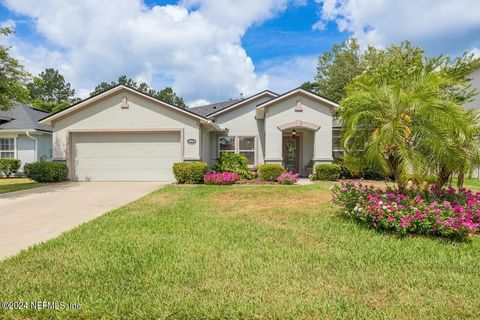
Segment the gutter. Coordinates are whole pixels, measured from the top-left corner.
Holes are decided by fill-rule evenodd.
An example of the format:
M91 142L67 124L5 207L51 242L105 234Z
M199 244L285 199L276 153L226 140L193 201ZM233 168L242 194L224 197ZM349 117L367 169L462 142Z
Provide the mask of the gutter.
M220 126L218 126L213 120L210 120L206 121L206 123L213 127L213 128L218 131L222 131L225 129L221 129Z
M34 162L38 161L37 160L37 152L38 154L37 150L38 142L37 138L34 137L30 135L30 131L27 131L25 132L27 137L28 137L34 141Z

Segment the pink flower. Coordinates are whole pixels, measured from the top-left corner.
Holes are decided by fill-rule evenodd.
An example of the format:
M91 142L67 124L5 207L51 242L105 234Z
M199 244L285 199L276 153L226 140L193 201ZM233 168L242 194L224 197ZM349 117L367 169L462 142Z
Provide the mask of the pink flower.
M239 176L237 173L233 172L207 172L204 176L204 180L205 184L226 185L232 184L239 180Z
M418 195L416 195L414 199L414 202L418 203L422 203L423 202L422 198Z
M297 183L299 176L299 174L295 174L292 172L284 172L286 173L282 173L277 179L277 183L278 182L281 184L293 184ZM341 190L339 191L344 192L348 190L348 189L344 187L343 187L339 189Z

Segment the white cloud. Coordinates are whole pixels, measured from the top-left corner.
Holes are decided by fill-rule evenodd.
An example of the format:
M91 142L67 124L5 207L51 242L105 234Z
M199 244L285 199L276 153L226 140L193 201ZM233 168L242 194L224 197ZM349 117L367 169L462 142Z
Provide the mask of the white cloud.
M480 58L480 49L475 47L471 49L470 48L469 53L474 55L476 58Z
M210 101L203 99L198 99L190 102L188 102L188 106L190 107L194 107L207 105L210 104Z
M304 82L313 80L315 75L317 56L298 56L296 57L292 57L288 59L274 59L263 62L260 67L264 70L263 74L267 75L270 82L270 90L280 94L302 85Z
M364 47L368 44L381 47L407 39L417 43L435 53L457 54L470 47L480 45L480 40L478 36L480 32L480 0L438 0L434 1L428 0L406 0L400 1L378 0L316 0L321 5L321 24L332 22L336 23L340 31L347 31L357 38Z
M12 53L23 62L34 75L46 67L58 68L83 97L100 81L111 81L123 73L138 80L146 81L158 88L165 85L173 85L175 91L188 101L199 99L215 100L237 95L241 92L250 94L267 88L269 83L267 75L258 75L250 58L242 47L240 41L247 28L272 17L286 8L289 0L246 0L240 5L235 0L184 0L178 5L172 5L147 7L141 0L93 0L73 1L51 0L38 1L32 0L7 0L3 3L11 10L31 18L30 23L34 24L36 32L46 39L45 45L32 45L20 38L13 37L9 40L12 47Z

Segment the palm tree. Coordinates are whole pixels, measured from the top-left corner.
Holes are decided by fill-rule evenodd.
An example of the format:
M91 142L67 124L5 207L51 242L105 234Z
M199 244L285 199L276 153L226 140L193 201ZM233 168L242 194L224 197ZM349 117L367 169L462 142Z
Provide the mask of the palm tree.
M388 79L381 82L367 74L363 75L356 79L348 86L346 98L341 101L340 116L344 128L343 141L344 147L349 157L363 158L364 162L387 175L393 175L400 191L404 191L410 179L423 180L428 173L435 172L443 186L457 169L454 162L462 153L461 148L453 142L452 137L468 137L469 118L465 116L462 106L451 99L445 88L455 87L455 80L441 72L436 72L429 64L423 67L405 75L400 79ZM432 164L438 165L438 170L432 170Z
M452 130L452 135L448 143L453 144L452 149L455 149L455 155L449 154L438 155L436 159L434 159L443 172L451 171L451 174L457 176L457 187L462 189L465 177L472 169L480 167L480 143L479 139L480 135L480 114L475 110L467 110L465 114L467 125L463 130ZM444 181L437 181L437 186L439 189Z

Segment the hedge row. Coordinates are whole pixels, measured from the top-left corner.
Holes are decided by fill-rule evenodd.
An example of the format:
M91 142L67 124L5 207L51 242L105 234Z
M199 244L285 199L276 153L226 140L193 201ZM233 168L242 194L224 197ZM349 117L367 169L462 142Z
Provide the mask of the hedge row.
M40 161L40 162L29 163L24 165L24 172L25 176L37 182L44 183L60 182L67 180L68 176L68 168L64 163Z
M186 162L182 163L175 163L173 166L173 172L176 179L179 183L195 184L203 182L203 178L208 169L207 163L201 162Z

